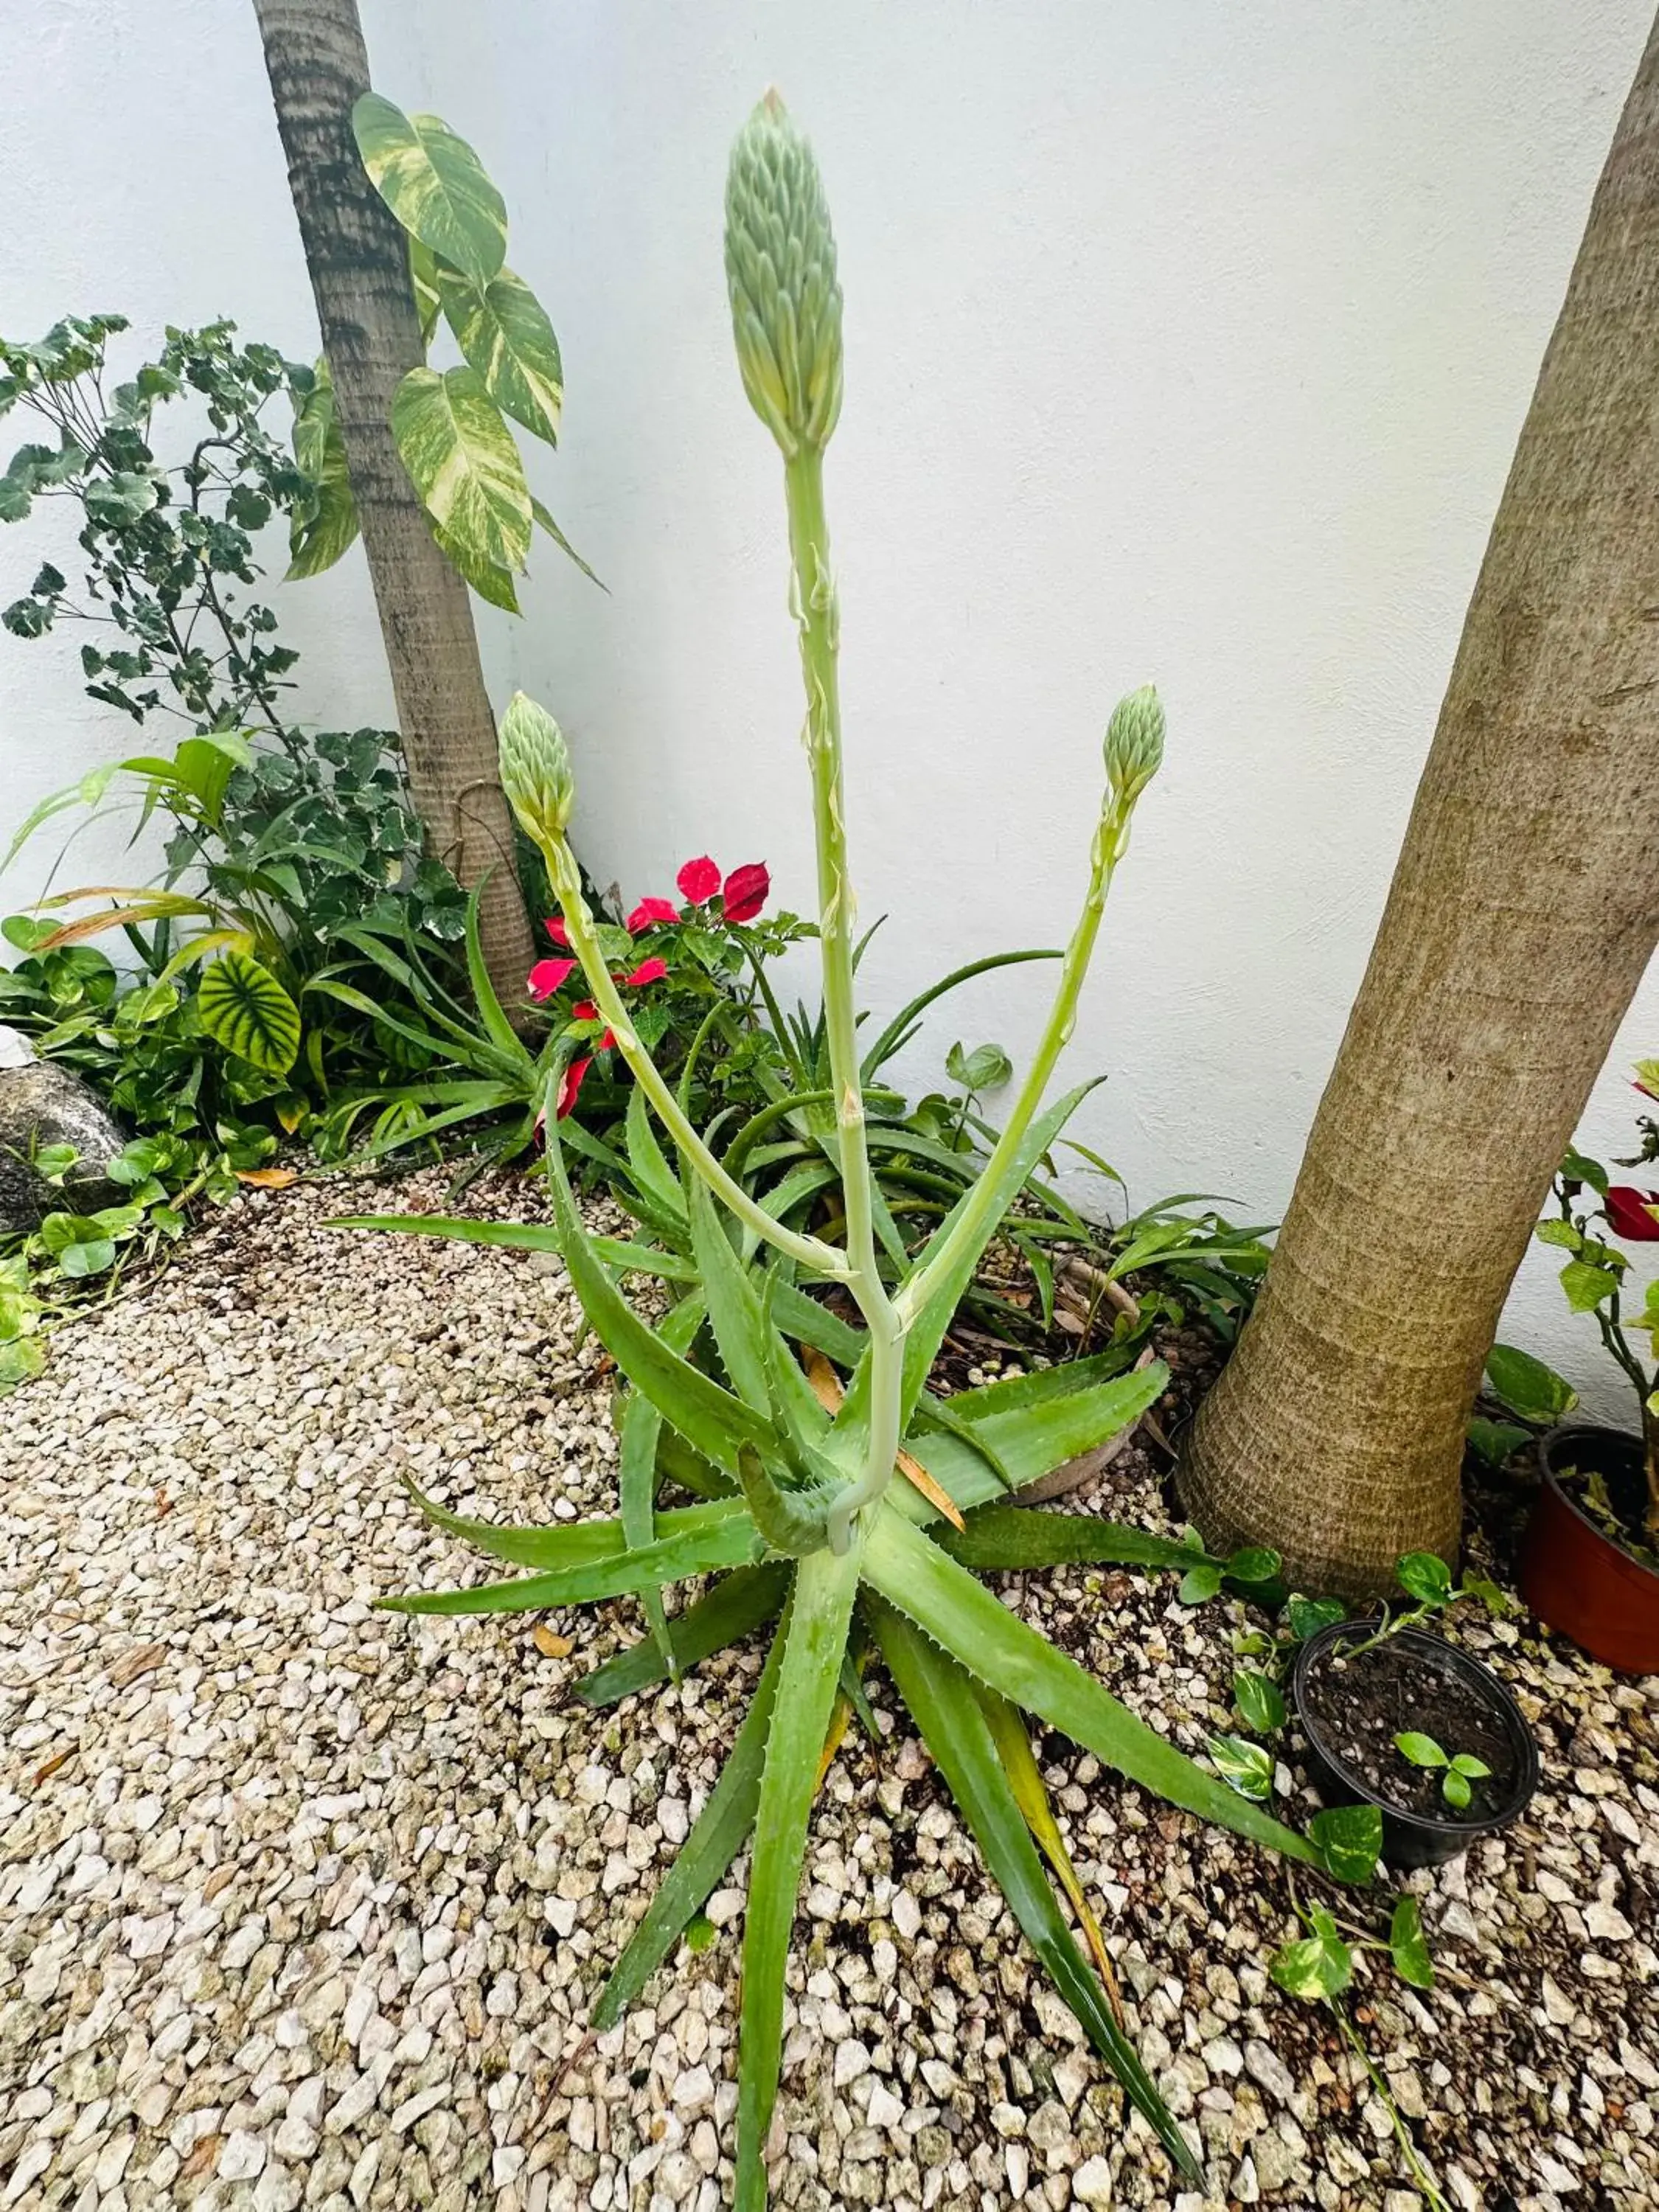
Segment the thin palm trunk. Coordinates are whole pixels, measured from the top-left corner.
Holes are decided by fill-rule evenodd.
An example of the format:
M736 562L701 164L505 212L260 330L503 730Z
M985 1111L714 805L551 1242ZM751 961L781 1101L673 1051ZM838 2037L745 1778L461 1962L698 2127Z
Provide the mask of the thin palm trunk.
M352 105L370 82L356 0L254 0L273 96L391 672L413 799L436 853L469 889L494 867L481 902L480 926L486 963L496 989L509 1006L521 1002L532 952L529 927L516 884L510 815L499 787L495 724L483 681L467 587L435 543L393 441L388 416L398 382L423 356L403 231L364 176L349 126Z
M1212 1544L1247 1540L1279 1546L1300 1585L1363 1595L1386 1587L1401 1550L1456 1552L1463 1427L1506 1293L1557 1166L1659 933L1659 23L1655 24L1615 137L1500 505L1383 917L1255 1314L1196 1424L1180 1480L1187 1506Z

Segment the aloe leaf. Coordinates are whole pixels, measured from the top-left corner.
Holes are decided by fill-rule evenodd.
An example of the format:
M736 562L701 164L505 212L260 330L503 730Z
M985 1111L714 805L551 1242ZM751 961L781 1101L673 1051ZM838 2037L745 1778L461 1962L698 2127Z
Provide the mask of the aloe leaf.
M805 1558L823 1547L828 1542L829 1492L793 1492L780 1486L753 1447L744 1443L738 1451L739 1483L753 1524L774 1550L792 1557Z
M549 1186L562 1255L586 1316L623 1372L697 1451L731 1474L737 1474L737 1449L740 1442L774 1446L771 1427L753 1409L671 1351L622 1296L595 1254L575 1209L564 1168L556 1120L547 1119Z
M913 1414L913 1431L949 1434L965 1445L985 1463L1004 1489L1011 1490L1017 1486L1012 1471L990 1437L957 1413L951 1399L925 1390Z
M428 1498L405 1477L404 1485L422 1513L439 1528L506 1562L538 1569L557 1571L620 1557L628 1547L620 1520L611 1518L545 1525L497 1524L460 1516ZM664 1530L670 1532L718 1527L730 1516L729 1500L721 1499L714 1504L683 1509L661 1516Z
M847 1322L829 1308L773 1271L772 1315L776 1327L789 1339L822 1352L844 1368L854 1368L863 1355L868 1340L866 1333Z
M730 1496L737 1487L735 1480L696 1449L665 1421L659 1431L657 1456L657 1466L659 1481L672 1481L700 1498L713 1498Z
M533 1060L504 1012L489 978L482 949L478 918L480 898L494 869L487 869L468 894L464 935L468 977L477 1013L493 1045L528 1075L533 1068Z
M1127 1371L1138 1355L1138 1346L1128 1341L1115 1343L1099 1352L955 1394L951 1401L954 1413L973 1425L992 1414L1026 1409L1052 1399L1072 1396Z
M592 2010L592 2025L599 2033L612 2027L669 1954L684 1929L738 1856L754 1823L787 1632L787 1623L774 1640L757 1686L719 1779L637 1929L624 1949Z
M1036 1509L991 1503L971 1512L961 1530L942 1528L934 1539L961 1565L978 1571L1019 1571L1067 1564L1116 1565L1148 1568L1189 1568L1203 1562L1206 1556L1183 1543L1126 1525L1090 1516L1048 1513Z
M675 1663L683 1676L714 1652L726 1648L776 1614L787 1597L792 1570L781 1561L735 1569L667 1625L667 1635ZM606 1661L574 1685L574 1693L591 1707L601 1708L666 1680L670 1672L655 1643L648 1637Z
M696 1527L677 1526L648 1546L581 1562L557 1571L459 1590L411 1593L377 1601L380 1608L414 1614L449 1616L538 1609L639 1594L666 1582L756 1562L763 1549L756 1525L743 1502L734 1498L687 1510L700 1516Z
M323 1224L329 1228L368 1230L447 1238L482 1245L545 1252L560 1250L558 1231L548 1224L477 1221L461 1217L389 1214L333 1217ZM637 1273L684 1285L698 1280L698 1270L693 1260L625 1240L599 1236L589 1238L595 1255L608 1267L621 1273Z
M973 1576L890 1507L874 1515L864 1553L864 1573L873 1588L958 1660L976 1678L1164 1800L1297 1860L1317 1863L1318 1854L1307 1840L1202 1770L1120 1703L1077 1663L1007 1609Z
M683 1218L686 1209L679 1180L661 1149L652 1125L643 1091L636 1084L630 1090L625 1119L625 1139L629 1164L635 1185L654 1204L667 1213Z
M689 1221L693 1255L700 1271L709 1321L720 1361L733 1388L750 1407L764 1417L770 1406L765 1339L760 1298L717 1213L713 1195L690 1161L685 1169L684 1204Z
M975 1432L997 1451L1017 1490L1113 1437L1154 1403L1167 1386L1168 1369L1156 1362L1089 1390L1045 1400L1025 1408L985 1416ZM964 1510L1000 1498L1002 1486L975 1447L961 1443L954 1435L934 1433L910 1439L908 1448Z
M619 1494L621 1522L626 1543L630 1550L646 1549L656 1540L655 1496L658 1480L658 1449L663 1418L651 1401L636 1390L631 1393L623 1417L619 1437ZM658 1333L671 1350L681 1353L688 1350L702 1322L705 1311L701 1299L689 1298L666 1316ZM672 1678L678 1680L678 1664L669 1637L660 1586L641 1591L641 1605L653 1638Z
M1064 1998L1182 2172L1196 2179L1199 2164L1132 2045L1120 2030L1065 1923L969 1675L891 1606L873 1605L870 1610L886 1665L1023 1930Z
M1063 958L1063 952L1055 949L1036 949L995 954L966 964L952 971L913 999L892 1018L865 1055L861 1066L861 1079L867 1085L882 1066L897 1049L905 1034L928 1006L963 983L987 972L1032 961Z
M817 1551L798 1566L788 1620L781 1637L783 1653L759 1793L743 1954L735 2212L763 2212L766 2193L763 2154L775 2097L781 2062L785 1972L816 1775L834 1703L860 1575L860 1546L855 1541L845 1554Z

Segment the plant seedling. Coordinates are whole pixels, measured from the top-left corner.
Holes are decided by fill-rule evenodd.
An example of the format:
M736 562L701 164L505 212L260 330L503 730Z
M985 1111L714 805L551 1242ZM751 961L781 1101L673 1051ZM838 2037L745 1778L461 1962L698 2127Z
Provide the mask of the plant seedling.
M1472 1799L1471 1782L1490 1776L1492 1771L1486 1763L1473 1753L1449 1754L1437 1741L1423 1732L1407 1731L1397 1734L1394 1739L1395 1747L1409 1763L1421 1769L1442 1769L1442 1794L1448 1804L1458 1811L1468 1809Z

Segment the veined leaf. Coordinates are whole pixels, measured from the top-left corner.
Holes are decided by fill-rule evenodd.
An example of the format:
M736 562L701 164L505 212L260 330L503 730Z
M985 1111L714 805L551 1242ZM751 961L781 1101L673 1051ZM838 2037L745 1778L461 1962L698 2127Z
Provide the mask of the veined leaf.
M764 1547L743 1501L733 1498L686 1510L703 1516L697 1527L678 1525L648 1546L578 1563L566 1568L465 1589L412 1593L377 1601L380 1608L410 1613L447 1616L538 1609L639 1594L670 1581L757 1562Z
M1036 1953L1064 1998L1182 2172L1196 2179L1199 2164L1135 2052L1113 2017L1063 1921L971 1680L894 1607L878 1604L870 1608L884 1659L988 1863Z
M760 1785L743 1954L735 2212L763 2212L766 2191L763 2153L775 2097L781 2059L785 1972L817 1764L828 1729L860 1576L860 1545L855 1540L846 1554L817 1551L799 1564L787 1624L782 1632L783 1654Z
M501 410L550 445L556 446L562 399L562 371L558 343L550 320L528 284L504 265L484 285L441 263L435 270L439 301L462 353Z
M659 1885L645 1917L621 1956L593 2009L592 2025L600 2033L612 2026L639 1993L740 1851L754 1823L787 1634L787 1623L775 1637L755 1693L722 1772L667 1875Z
M428 526L437 545L464 580L487 603L514 615L521 612L512 569L479 557L473 546L463 538L443 528L428 516Z
M291 511L289 580L319 574L335 564L356 538L359 525L328 363L321 357L316 362L312 389L297 401L292 445L297 465L310 481L313 490L309 502Z
M785 1562L771 1562L733 1571L668 1624L667 1637L682 1675L714 1652L728 1647L775 1615L787 1598L792 1571ZM648 1638L606 1661L574 1685L575 1694L592 1707L602 1707L665 1680L669 1671L655 1643Z
M532 529L530 495L516 446L497 406L475 370L459 367L442 373L422 367L407 373L393 398L391 422L400 457L433 521L461 547L470 561L512 570L524 568Z
M250 954L227 950L203 975L196 1004L202 1027L228 1050L267 1073L285 1074L297 1056L301 1034L301 1016L288 992L269 969Z
M422 349L428 348L442 310L438 289L435 258L430 248L412 234L408 237L409 262L412 292L420 324Z
M407 232L482 285L495 276L504 261L507 231L506 206L471 146L437 117L424 113L406 115L389 100L371 91L360 97L352 108L352 125L360 155L371 182Z
M887 1505L872 1518L864 1555L865 1576L879 1594L933 1637L981 1680L1162 1798L1297 1860L1313 1862L1316 1852L1308 1842L1202 1770L1115 1699L1073 1661L1010 1612L969 1572Z

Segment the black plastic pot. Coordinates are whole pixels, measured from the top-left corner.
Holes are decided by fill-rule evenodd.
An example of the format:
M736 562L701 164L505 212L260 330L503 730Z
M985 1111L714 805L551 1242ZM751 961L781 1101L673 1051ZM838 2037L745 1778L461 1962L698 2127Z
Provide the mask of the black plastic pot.
M1389 1802L1351 1763L1346 1747L1334 1741L1309 1709L1309 1688L1346 1644L1364 1638L1377 1626L1375 1618L1337 1623L1322 1631L1301 1647L1291 1678L1292 1703L1306 1742L1309 1768L1322 1794L1330 1803L1366 1803L1377 1806L1382 1819L1382 1859L1392 1867L1409 1869L1438 1864L1461 1855L1477 1839L1507 1828L1521 1816L1538 1785L1539 1766L1534 1739L1513 1697L1492 1670L1437 1636L1417 1628L1401 1628L1390 1641L1423 1669L1421 1711L1401 1716L1401 1728L1417 1728L1431 1734L1437 1683L1451 1679L1481 1702L1515 1753L1516 1781L1504 1802L1479 1820L1425 1814Z

